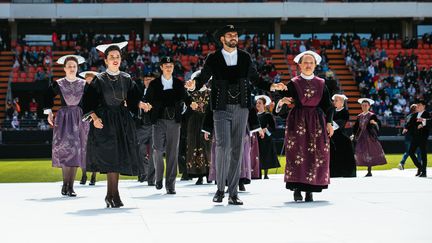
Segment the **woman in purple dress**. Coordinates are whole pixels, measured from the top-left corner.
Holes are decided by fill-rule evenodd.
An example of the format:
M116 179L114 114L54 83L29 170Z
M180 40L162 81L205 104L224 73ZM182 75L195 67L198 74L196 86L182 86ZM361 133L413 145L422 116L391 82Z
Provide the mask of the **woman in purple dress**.
M53 127L52 158L52 166L62 168L63 178L63 185L61 190L61 194L76 197L73 186L78 166L85 169L86 147L87 135L89 128L88 123L82 121L81 118L83 113L80 107L86 81L76 77L79 64L86 62L82 56L68 55L60 58L56 63L63 64L66 77L55 81L50 84L47 94L45 96L45 105L44 114L48 115L48 121ZM54 98L60 94L61 102L61 108L56 114L55 119L51 109L54 105Z
M362 113L358 115L357 120L353 128L353 136L355 144L355 155L357 166L368 166L368 172L366 178L372 176L371 169L372 171L372 166L388 164L387 163L384 152L380 143L378 140L378 133L380 126L380 122L375 114L369 111L370 108L374 101L370 99L366 98L362 98L357 101L361 104Z
M289 105L294 104L294 107L289 111L286 122L285 141L286 164L284 181L286 182L286 188L294 191L294 200L299 201L304 200L301 191L306 191L305 201L309 202L313 201L312 192L319 192L327 188L330 181L329 164L330 156L329 152L330 148L330 138L333 134L332 122L333 112L333 108L330 99L329 93L325 85L325 80L314 76L314 70L316 65L320 63L321 58L317 53L310 51L306 51L296 56L294 60L300 67L301 71L301 75L293 78L288 84L288 91L283 93L284 97L278 103L276 110L278 113L284 104Z

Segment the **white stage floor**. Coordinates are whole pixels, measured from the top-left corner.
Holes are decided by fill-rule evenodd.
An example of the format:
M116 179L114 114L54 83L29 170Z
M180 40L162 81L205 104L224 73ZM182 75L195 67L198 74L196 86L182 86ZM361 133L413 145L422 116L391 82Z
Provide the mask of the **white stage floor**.
M165 189L159 190L134 181L120 181L120 191L125 207L118 209L105 209L104 197L106 192L106 182L98 182L95 187L75 185L78 198L61 197L60 193L61 183L42 183L0 184L0 243L63 243L67 242L98 243L112 242L179 243L203 242L208 243L231 242L245 243L254 242L272 243L287 242L362 242L392 243L399 242L432 242L432 178L416 178L414 170L373 171L374 177L362 178L333 179L329 188L322 193L314 193L314 203L294 203L292 192L285 189L282 175L274 175L268 180L254 180L251 185L246 185L247 191L238 195L246 204L242 206L228 206L226 197L223 204L215 204L211 202L216 187L212 184L197 186L192 181L184 182L177 181L177 196L165 195ZM360 171L358 176L363 176L366 171Z

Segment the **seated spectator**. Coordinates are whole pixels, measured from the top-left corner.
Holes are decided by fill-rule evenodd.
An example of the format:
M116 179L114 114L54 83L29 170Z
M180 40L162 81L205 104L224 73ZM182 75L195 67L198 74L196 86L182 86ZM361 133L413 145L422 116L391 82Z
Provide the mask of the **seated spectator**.
M14 111L13 116L11 123L11 125L14 130L19 130L20 128L19 115L17 111Z

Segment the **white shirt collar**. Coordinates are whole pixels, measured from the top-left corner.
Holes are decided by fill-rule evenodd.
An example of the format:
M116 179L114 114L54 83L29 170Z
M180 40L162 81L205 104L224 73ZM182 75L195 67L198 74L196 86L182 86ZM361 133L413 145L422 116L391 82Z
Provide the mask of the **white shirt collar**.
M120 70L116 71L118 72L113 72L108 69L106 69L106 71L108 74L113 76L118 75L120 74Z
M73 82L77 81L77 80L76 76L75 79L71 80L66 77L64 79L69 82Z
M420 111L422 112L418 112L417 118L420 118L424 111Z
M309 76L302 73L301 72L300 76L305 79L308 80L310 80L314 78L315 77L314 74L313 74Z
M236 48L232 53L225 51L227 50L222 49L222 54L226 63L227 66L233 66L237 65L238 56L238 52Z
M225 55L232 56L236 55L238 53L236 48L234 51L230 52L229 52L224 49L222 49L222 53Z
M339 109L337 107L336 109L337 113L338 112L344 109L344 107L343 107Z
M173 89L173 78L172 75L170 79L166 79L163 75L161 75L161 79L163 86L163 90Z

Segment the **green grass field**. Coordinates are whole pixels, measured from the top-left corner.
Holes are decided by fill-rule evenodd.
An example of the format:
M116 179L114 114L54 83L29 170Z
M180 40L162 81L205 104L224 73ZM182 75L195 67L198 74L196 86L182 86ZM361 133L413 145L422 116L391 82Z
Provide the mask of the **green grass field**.
M62 180L61 170L57 168L52 168L50 159L15 159L13 160L0 160L0 183L23 182L54 182ZM396 168L401 158L402 154L395 154L393 155L385 155L389 164L374 167L373 170L386 170ZM281 168L270 170L270 174L281 174L284 172L285 162L285 157L279 157ZM405 168L415 168L415 167L410 159L408 159ZM97 180L106 180L106 176L98 174ZM136 177L132 177L122 176L121 179L136 179ZM77 180L81 179L81 171L79 170L77 174ZM358 170L365 170L365 167L358 167ZM428 160L431 161L432 155L428 155Z

